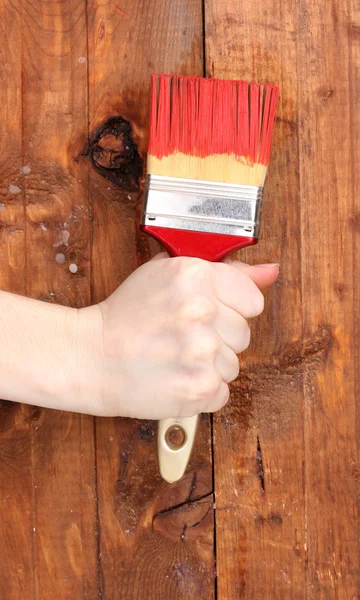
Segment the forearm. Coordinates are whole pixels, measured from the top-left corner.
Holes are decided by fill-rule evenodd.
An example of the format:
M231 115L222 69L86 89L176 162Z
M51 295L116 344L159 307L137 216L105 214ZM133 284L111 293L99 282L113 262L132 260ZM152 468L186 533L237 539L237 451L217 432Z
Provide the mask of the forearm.
M83 315L79 310L38 301L0 291L0 397L7 400L22 402L40 406L80 412L97 412L91 403L99 400L87 395L83 385L84 373L90 369L89 382L90 394L92 366L88 357L94 356L95 352L84 351L94 343L91 328L93 316L90 309L85 309L90 318L88 332L84 322Z

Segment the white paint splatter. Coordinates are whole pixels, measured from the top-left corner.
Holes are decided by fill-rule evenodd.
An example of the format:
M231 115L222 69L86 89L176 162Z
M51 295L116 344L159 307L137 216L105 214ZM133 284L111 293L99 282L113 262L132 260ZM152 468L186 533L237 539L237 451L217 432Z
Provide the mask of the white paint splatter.
M10 193L16 195L20 193L22 191L20 187L16 185L10 184L8 189Z
M55 293L54 292L50 292L50 296L54 297L55 295Z
M21 174L25 175L29 175L31 171L31 167L28 165L24 165L26 166L21 167L19 171Z
M34 527L32 529L34 533L36 530L36 528Z
M78 269L78 266L76 264L72 263L69 266L69 271L74 274L77 273Z
M64 264L65 262L65 255L62 253L57 253L55 257L55 260L57 264Z
M127 199L130 200L131 200L131 196L129 195L127 195Z
M290 579L285 571L282 570L280 571L282 576L286 583L290 585L291 584L291 580Z
M40 227L43 231L47 231L47 228L43 222L40 223Z
M86 63L86 57L82 56L81 55L78 59L78 61L81 65L82 64Z
M60 233L60 237L59 241L54 244L53 245L54 248L56 248L63 245L67 246L70 235L71 234L67 231L61 231Z

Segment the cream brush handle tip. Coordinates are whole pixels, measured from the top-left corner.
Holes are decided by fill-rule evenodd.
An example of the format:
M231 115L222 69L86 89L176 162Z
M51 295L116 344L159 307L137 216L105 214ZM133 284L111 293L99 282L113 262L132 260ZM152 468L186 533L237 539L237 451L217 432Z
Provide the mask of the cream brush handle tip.
M199 414L191 417L175 418L171 418L160 420L158 426L158 457L160 474L165 481L172 483L181 479L185 472L190 458L195 438L199 420Z

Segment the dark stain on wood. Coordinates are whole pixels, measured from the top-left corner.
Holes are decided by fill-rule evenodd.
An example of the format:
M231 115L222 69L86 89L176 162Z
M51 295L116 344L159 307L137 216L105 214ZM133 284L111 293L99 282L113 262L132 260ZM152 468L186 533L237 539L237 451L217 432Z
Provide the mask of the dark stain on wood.
M143 162L140 156L137 145L133 140L131 123L127 120L120 116L113 116L107 120L104 124L94 130L91 134L87 145L84 151L84 155L88 157L96 172L122 189L131 192L137 192L140 188L140 181L143 171Z
M351 217L350 218L350 223L354 230L358 232L359 230L360 232L360 212L357 212L356 214Z
M154 440L156 433L156 423L153 421L146 421L142 423L138 426L137 432L138 438L146 442L151 442Z
M256 467L257 473L259 479L261 490L261 492L264 496L265 492L265 482L264 469L263 464L262 453L259 436L257 438L256 463Z
M262 514L258 513L257 512L254 516L255 524L258 526L263 526L267 524L271 527L277 527L281 526L283 522L283 518L279 514L275 513L270 513L268 517L264 517Z
M330 350L332 345L333 337L330 325L325 324L323 325L319 325L317 329L309 338L296 343L288 344L281 356L279 358L277 362L280 369L286 369L307 364L306 365L307 367L317 365L321 362L325 361L328 353Z
M322 104L327 104L331 98L332 98L335 93L335 90L330 88L320 88L318 92L319 97Z

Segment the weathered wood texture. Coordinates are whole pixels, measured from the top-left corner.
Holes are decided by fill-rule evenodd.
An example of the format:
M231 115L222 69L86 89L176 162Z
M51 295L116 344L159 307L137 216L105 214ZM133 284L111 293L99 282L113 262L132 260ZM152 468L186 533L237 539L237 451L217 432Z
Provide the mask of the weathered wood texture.
M22 281L5 283L4 287L47 301L79 306L90 303L89 269L90 265L87 171L73 159L83 148L87 135L87 70L78 58L86 53L87 40L85 2L15 3L5 7L3 25L10 23L10 29L4 26L5 34L22 78L6 74L5 89L14 87L20 100L12 106L8 97L8 111L15 111L8 121L19 123L10 134L1 156L9 152L7 184L17 185L22 191L12 199L15 188L5 188L3 217L15 215L9 233L12 243L3 259L1 273L6 273L6 259L11 269L22 268ZM2 538L2 551L7 569L0 581L0 597L5 598L51 598L55 593L62 598L95 598L98 592L93 418L79 415L13 406L7 410L14 415L14 432L7 428L7 440L0 442L1 452L5 449L13 469L13 474L4 468L6 461L1 461L1 476L4 507L9 533ZM68 269L72 261L79 266L75 276ZM14 215L15 205L20 207L18 214ZM1 233L6 241L8 229Z
M0 96L1 116L3 122L0 139L0 288L22 294L25 294L25 234L24 197L22 189L23 176L19 173L22 166L22 100L21 55L19 51L21 44L21 18L19 12L11 2L0 3L0 29L2 42L0 54L2 64L0 70ZM31 456L31 442L30 409L26 406L14 406L10 403L1 403L0 440L0 534L2 559L0 566L0 596L13 600L26 596L28 589L32 589L33 567L31 547L33 535Z
M44 300L79 306L90 303L89 269L90 265L89 226L86 171L76 160L86 138L87 116L87 69L79 60L87 50L85 2L71 1L65 2L41 2L35 6L30 2L22 3L23 67L23 162L32 169L24 180L26 215L26 254L27 294ZM93 598L97 592L97 558L94 462L93 418L60 412L34 410L32 417L32 461L34 538L33 542L34 580L34 597L50 598L57 588L60 596ZM74 275L68 270L71 263L77 264L78 272ZM59 265L59 255L65 262Z
M349 72L349 33L353 41L356 22L350 27L345 3L284 3L236 1L231 3L206 0L207 74L222 77L239 77L280 81L281 97L273 157L269 175L261 245L245 253L245 260L281 262L281 281L267 296L267 310L253 326L253 344L242 360L243 372L235 385L231 405L216 418L214 431L218 585L218 598L226 600L242 598L356 598L359 593L357 494L355 387L354 364L358 357L353 344L357 342L353 281L356 277L357 211L351 185L351 168L359 159L355 144L350 162L350 137L357 141L359 133L356 111L351 112L350 81L354 80L354 94L359 85L358 63Z
M352 69L360 66L351 62L349 42L353 37L354 23L349 23L349 7L343 2L314 4L307 1L299 9L299 32L298 51L304 59L298 65L299 84L300 175L302 199L302 279L304 336L310 339L316 329L320 334L319 343L304 381L305 407L305 490L307 537L307 590L309 599L355 599L359 594L359 531L357 518L359 483L358 465L356 459L359 431L356 427L356 411L359 371L357 316L359 311L358 298L354 293L354 282L358 277L358 257L355 250L358 245L359 192L353 185L352 177L359 164L359 157L350 153L360 135L357 112L351 110L352 96L350 84L352 77L358 78ZM309 243L315 225L317 232L318 243Z
M202 75L204 59L208 76L260 79L281 83L281 95L260 245L239 254L241 260L281 262L280 282L266 293L267 311L253 323L253 344L241 360L241 376L233 387L231 405L214 418L215 510L208 416L204 416L190 468L181 483L170 486L161 481L157 471L154 423L117 419L98 419L2 403L0 417L0 548L0 597L9 600L75 599L160 600L193 598L197 600L282 599L351 600L360 597L358 522L359 474L357 436L359 429L359 244L359 185L360 10L355 0L283 2L240 0L137 0L133 2L4 0L0 5L1 58L0 77L0 288L77 307L102 300L140 263L156 252L158 246L137 232L140 193L127 183L121 188L105 178L109 171L96 172L83 149L108 118L119 116L131 120L133 137L143 158L146 148L149 75L155 71ZM117 151L117 140L109 134L101 140L104 165L110 149ZM68 268L72 262L79 268L73 275ZM214 515L216 520L216 547L214 553Z
M298 147L296 54L296 17L295 2L285 6L268 1L260 3L234 1L230 11L225 3L208 0L206 14L207 74L212 76L280 82L281 94L273 153L269 173L261 239L258 247L239 254L239 259L251 262L281 262L281 276L278 284L266 294L267 303L265 313L252 325L252 344L241 361L241 375L234 386L230 405L215 418L214 434L218 581L218 598L226 600L245 598L303 598L305 582L305 547L304 494L302 468L304 461L304 404L302 388L304 369L302 338L300 236L300 203Z

